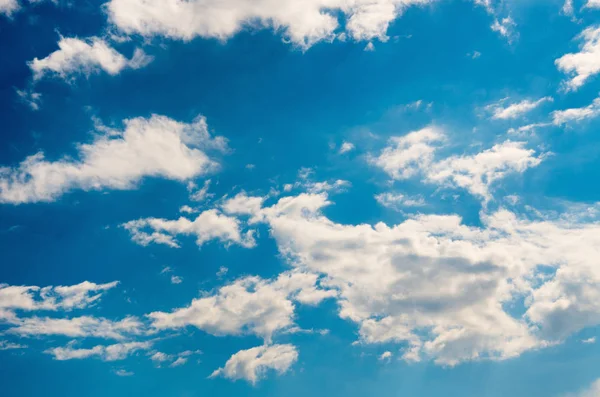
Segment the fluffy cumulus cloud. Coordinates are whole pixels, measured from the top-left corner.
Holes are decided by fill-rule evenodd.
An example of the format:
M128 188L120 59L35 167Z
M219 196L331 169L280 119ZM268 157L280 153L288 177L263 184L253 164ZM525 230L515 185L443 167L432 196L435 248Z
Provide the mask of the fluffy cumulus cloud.
M153 327L157 329L168 329L194 326L214 335L232 335L253 334L270 341L272 336L276 331L291 327L293 323L295 306L293 301L314 305L326 298L336 296L336 291L318 288L318 276L310 273L296 271L283 273L273 280L265 280L258 277L249 277L243 278L221 288L213 294L206 295L192 301L189 306L169 312L154 312L148 315L152 322Z
M246 1L242 0L211 0L207 1L195 0L188 1L170 0L112 0L107 3L107 9L111 22L125 33L136 33L146 36L161 35L176 39L189 40L195 37L226 39L245 28L270 28L282 32L285 39L300 47L306 48L320 41L335 39L337 33L342 33L340 26L344 26L345 33L356 40L387 39L386 34L389 25L410 6L423 6L434 2L434 0L310 0L299 2L292 0L275 1L271 0ZM338 14L342 15L343 23L338 19Z
M346 225L333 222L320 212L330 203L326 194L304 194L281 199L271 207L263 207L255 217L268 224L282 255L293 266L305 272L325 275L327 287L338 291L339 316L357 323L361 343L398 343L404 345L403 359L414 362L428 357L443 365L454 365L464 361L482 359L504 359L517 356L523 352L559 342L580 329L600 323L600 275L594 262L598 255L600 225L593 223L582 224L570 217L566 220L524 219L504 209L482 214L482 227L465 226L456 215L417 215L394 227L383 224ZM521 300L525 302L524 315L512 315L507 308ZM289 316L291 310L282 310Z
M178 220L170 220L151 218L129 221L122 226L131 233L133 241L144 246L151 244L164 244L178 249L179 244L174 237L178 235L195 235L197 245L201 246L209 240L217 239L225 244L237 244L249 248L255 245L252 229L242 234L240 222L235 218L222 214L214 209L201 212L193 221L181 216Z
M379 156L370 158L370 162L383 170L392 178L396 180L406 179L421 174L426 182L465 189L471 193L480 197L487 201L491 199L489 189L492 184L509 173L521 173L530 168L539 165L544 158L543 154L537 154L534 150L525 148L526 142L506 141L491 148L472 155L452 156L435 161L435 153L441 143L446 139L442 131L436 128L427 128L419 131L412 132L404 136L392 138L389 146L385 148Z
M370 158L370 162L379 167L394 179L398 180L407 179L414 176L433 161L433 157L437 146L446 139L444 134L441 129L434 127L428 127L421 130L415 131L401 137L394 137L390 139L389 144L378 157Z
M207 150L225 150L226 144L222 137L211 138L205 118L199 116L191 123L182 123L164 116L154 115L149 118L137 118L124 120L124 130L114 130L103 127L100 135L91 143L77 145L78 159L67 157L53 161L46 160L42 152L29 156L16 167L0 167L0 203L11 203L15 204L45 201L54 201L67 192L73 190L132 189L143 177L159 177L179 181L185 181L215 170L219 165L207 155Z
M61 37L58 43L59 49L42 59L35 58L28 64L34 75L34 79L39 79L46 75L53 75L66 79L74 75L81 74L88 75L101 70L111 75L115 75L127 68L138 69L146 65L153 60L140 49L136 49L132 58L128 59L109 45L105 40L95 37L85 39Z
M495 104L490 105L486 108L492 113L492 118L501 120L514 119L518 118L535 109L546 102L553 102L553 97L545 97L535 101L529 100L525 100L518 102L509 104L507 107L504 103L507 100L503 100Z
M266 345L240 351L231 356L223 368L219 368L212 373L211 377L216 377L220 376L234 380L242 379L254 384L264 377L268 371L273 371L278 374L282 374L288 371L298 358L298 353L295 346L288 344Z
M568 90L576 90L582 86L592 77L600 72L600 26L592 26L585 29L577 38L583 43L579 51L580 52L567 54L556 60L556 64L559 70L569 75L571 79L565 83Z
M103 345L98 345L91 348L74 348L71 346L61 347L57 347L46 350L46 354L51 354L55 359L60 361L78 359L84 359L92 357L97 357L104 361L115 361L122 360L137 351L151 349L152 343L150 342L129 342L105 346Z
M449 186L463 188L471 193L487 200L492 199L488 189L494 182L502 178L509 172L521 173L532 167L539 165L543 159L544 155L537 155L533 149L527 149L524 142L518 142L506 141L474 155L452 156L433 164L427 172L428 181L438 184L448 184Z

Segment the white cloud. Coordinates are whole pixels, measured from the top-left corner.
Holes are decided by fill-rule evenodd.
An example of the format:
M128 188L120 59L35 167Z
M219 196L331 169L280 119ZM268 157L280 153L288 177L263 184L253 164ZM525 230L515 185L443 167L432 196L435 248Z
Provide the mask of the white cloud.
M588 0L588 1L585 6L585 7L590 8L600 8L600 0Z
M164 116L153 115L149 118L137 118L125 120L124 131L112 130L107 134L97 136L92 144L78 144L79 160L67 157L54 161L47 161L41 152L28 157L16 168L0 167L0 202L17 204L44 201L53 201L70 190L132 189L143 177L160 177L173 180L184 181L207 173L216 169L218 164L207 155L204 150L213 149L222 150L225 144L222 137L211 138L205 118L199 117L189 124L178 122Z
M98 318L87 316L67 318L29 317L11 321L11 325L15 325L6 331L7 333L30 337L34 336L55 335L60 335L79 338L92 337L121 340L133 335L141 335L144 331L144 326L136 317L127 317L122 320L114 321L103 318Z
M121 225L130 232L133 241L141 245L146 246L152 243L167 245L174 248L180 248L175 236L179 235L195 235L198 247L211 240L216 239L225 244L237 244L249 248L255 246L254 231L250 230L243 234L240 230L241 224L236 218L221 214L215 208L201 213L193 221L183 217L176 220L170 220L155 218L149 218L130 221Z
M349 152L355 149L355 145L354 144L350 142L344 141L341 146L339 150L339 153L342 154Z
M525 148L525 142L518 142L506 141L474 155L466 156L453 156L435 163L427 173L427 180L437 184L447 184L451 186L463 188L472 194L483 197L486 201L492 199L488 189L494 182L502 178L509 172L522 173L528 169L539 165L545 156L536 154L534 150Z
M570 393L565 395L564 397L597 397L600 393L600 379L599 379L595 381L587 388L576 393Z
M590 105L584 107L578 108L574 108L563 110L554 111L552 114L553 122L554 125L562 125L567 124L571 122L579 122L587 119L591 119L600 116L600 98L596 98Z
M553 97L545 97L535 101L525 100L505 106L503 100L495 104L490 105L486 108L493 113L492 118L504 120L511 119L515 119L535 109L546 102L553 102Z
M123 360L133 353L140 350L146 350L151 348L152 344L151 342L129 342L127 343L122 343L105 346L103 345L98 345L88 349L78 349L70 346L62 347L57 347L46 350L46 354L51 354L55 360L60 360L60 361L76 359L84 359L92 357L97 357L104 361L116 361Z
M381 361L390 361L393 355L392 354L390 351L386 351L380 355L378 359Z
M491 25L491 29L507 39L510 44L518 37L518 33L515 31L516 25L515 21L509 16L501 19L495 19L494 23Z
M582 343L587 344L594 344L596 342L596 338L594 337L592 337L581 341Z
M31 89L19 90L17 88L16 92L21 102L25 104L35 111L39 110L42 96L41 93L36 92Z
M11 350L21 349L28 348L26 347L28 346L10 342L5 340L0 340L0 351Z
M595 261L600 253L600 224L579 222L567 214L556 221L523 219L503 208L491 213L482 212L481 227L467 226L456 215L418 215L394 226L379 224L346 225L333 222L321 213L321 209L330 204L326 194L301 194L294 197L283 197L274 205L262 209L262 220L267 223L282 255L293 266L303 271L323 275L327 287L336 289L340 316L358 324L361 343L397 343L407 345L402 358L408 362L429 358L442 365L455 365L464 361L486 359L500 360L518 356L525 351L558 343L579 330L600 323L600 275ZM508 308L524 299L525 315L513 315Z
M124 377L133 376L134 374L133 372L122 369L119 369L115 371L115 373L117 376Z
M224 266L220 266L218 272L216 274L218 278L221 278L225 276L228 272L228 268Z
M152 361L158 364L163 363L163 362L172 360L172 356L164 353L165 352L155 352L150 357Z
M169 362L169 367L173 368L181 366L186 364L191 356L201 354L203 353L199 350L194 351L188 350L180 353L174 354L167 354L163 352L153 352L150 357L153 362L159 367L164 363Z
M390 139L390 145L384 149L378 157L368 159L371 163L381 168L394 179L398 180L407 179L414 176L423 168L427 167L433 160L433 156L436 149L436 145L445 140L445 136L439 128L433 127L429 127L413 132L401 137L395 137Z
M522 137L522 136L526 136L529 134L533 135L537 129L547 127L552 125L552 123L534 123L515 128L510 128L507 132L508 134L517 136Z
M46 310L54 311L59 310L71 310L77 308L81 309L94 304L97 300L101 298L105 291L112 289L119 283L117 281L104 284L97 284L86 281L79 284L70 286L50 286L46 287L30 286L12 286L4 284L0 284L0 310L21 310L25 311Z
M179 212L189 214L193 214L199 212L199 211L187 205L185 205L180 207Z
M34 79L38 80L46 75L54 75L66 80L77 74L89 75L101 70L111 75L118 75L124 68L138 69L145 66L152 61L152 57L148 56L140 49L136 49L132 58L128 59L109 45L106 41L97 37L85 39L61 37L58 43L59 49L42 59L35 58L28 64L34 75Z
M577 39L583 42L579 52L567 54L556 60L555 62L559 70L569 75L571 78L566 84L566 89L574 91L582 86L593 76L600 73L600 26L593 26L587 28L577 36Z
M195 182L189 182L187 187L190 194L190 200L198 202L201 202L211 198L215 195L208 192L211 184L211 180L209 179L204 182L203 186L199 189Z
M401 180L413 177L420 173L423 174L425 182L452 187L463 188L487 201L491 199L489 188L496 181L504 177L507 173L514 172L522 173L529 168L537 166L544 159L544 154L536 156L535 151L530 149L525 149L525 142L518 142L506 141L474 155L452 156L438 161L434 161L434 155L437 148L436 144L445 140L445 136L441 130L429 127L403 136L390 139L390 145L384 149L378 157L370 158L370 162L380 168L395 180Z
M398 211L402 211L403 207L421 207L425 205L425 202L422 196L410 197L399 193L395 193L385 192L387 193L382 193L375 196L376 201L381 205L388 208Z
M183 281L182 277L174 275L172 275L170 279L171 283L174 284L181 284Z
M376 39L387 40L386 32L390 23L401 15L407 7L431 4L434 0L307 0L300 3L294 0L283 0L274 2L270 0L245 1L235 0L182 1L174 0L112 0L106 5L110 21L124 32L129 34L138 33L144 36L161 35L175 39L190 40L195 37L214 38L224 40L234 35L244 28L271 28L281 33L288 42L305 49L318 42L333 40L338 33L347 35L358 41ZM338 13L344 17L345 32L341 32L338 21Z
M561 12L565 15L570 17L574 17L575 13L574 7L573 0L565 0L564 4L561 10Z
M286 373L290 368L298 359L298 353L295 346L288 344L282 345L267 345L256 347L246 350L242 350L234 354L226 363L224 367L216 370L211 374L211 378L222 376L229 379L236 380L242 379L254 384L266 376L268 370L273 370L279 375Z
M153 327L160 329L180 328L192 325L214 335L230 335L253 334L269 340L274 332L293 326L294 308L293 299L307 304L317 304L322 300L335 295L336 291L325 291L317 288L317 275L300 272L288 272L280 274L275 280L264 280L258 277L248 277L237 280L231 284L221 287L217 292L194 299L188 307L174 310L170 313L160 312L154 312L148 315L152 322Z
M0 0L0 14L4 14L9 16L11 15L20 8L20 6L17 0Z

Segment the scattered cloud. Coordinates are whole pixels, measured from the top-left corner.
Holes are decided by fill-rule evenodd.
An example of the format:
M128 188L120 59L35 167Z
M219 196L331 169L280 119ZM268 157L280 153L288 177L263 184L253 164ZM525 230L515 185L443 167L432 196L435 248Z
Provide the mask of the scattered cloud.
M228 272L228 268L224 266L220 266L220 267L217 273L216 274L218 278L221 278L225 276Z
M183 278L179 276L173 275L172 275L170 279L171 283L174 284L181 284L183 282Z
M67 157L54 161L47 161L42 152L29 156L15 168L0 167L0 203L10 203L15 204L54 201L67 192L75 189L90 190L117 189L121 190L134 188L139 181L145 177L160 177L173 180L184 181L214 171L219 165L203 151L209 149L222 149L225 144L222 137L211 138L204 116L198 117L190 124L182 123L163 116L154 115L149 118L137 118L124 120L125 130L111 130L109 134L98 135L92 144L78 144L79 160Z
M77 338L95 337L99 338L121 340L134 335L139 335L144 333L145 327L136 317L127 317L118 321L114 321L107 319L87 316L68 318L60 318L38 317L34 316L10 321L11 327L5 332L25 337L31 337L49 335L59 335Z
M254 231L250 230L242 234L240 229L242 224L235 218L222 214L215 208L201 213L193 221L183 217L176 220L170 220L155 218L148 218L130 221L122 225L131 235L133 241L143 246L151 244L163 244L175 248L181 247L175 237L179 235L195 235L197 245L201 246L211 240L215 239L225 244L237 244L247 248L255 247Z
M556 65L560 71L569 75L570 80L565 83L566 90L571 91L575 91L581 87L593 76L600 73L600 26L593 26L585 29L577 36L577 40L583 42L578 53L570 53L563 56L555 61Z
M344 141L341 146L339 150L339 154L342 154L347 153L355 149L355 145L353 143L346 141Z
M496 119L505 120L518 118L547 102L553 102L553 97L545 97L535 101L529 100L525 100L505 106L504 105L505 99L497 103L488 106L485 108L493 113L491 118Z
M207 179L203 184L202 188L198 189L198 187L196 183L192 181L188 182L187 188L190 195L190 200L197 202L202 202L211 198L214 197L214 194L208 192L211 184L211 179Z
M45 287L31 286L12 286L5 284L0 284L0 311L7 310L13 311L17 310L24 311L28 311L45 310L50 311L80 309L91 306L97 302L105 292L117 286L118 282L116 281L104 284L97 284L86 281L79 284L70 286L49 286Z
M136 49L132 58L128 59L109 45L106 41L97 37L93 37L85 39L73 38L66 38L61 36L58 43L59 49L42 59L35 58L28 64L33 73L34 80L38 80L47 75L55 76L67 80L73 76L82 74L88 76L93 73L103 71L111 75L116 75L126 68L137 69L145 66L151 62L153 58L147 55L140 49Z
M28 348L26 347L28 346L10 342L5 340L0 340L0 351L11 350L23 349Z
M318 277L313 274L301 272L288 272L280 274L275 280L265 280L258 277L248 277L237 280L231 284L222 287L215 293L193 300L189 306L169 312L153 312L148 316L152 321L153 327L157 329L169 329L180 328L192 325L214 335L231 335L252 334L262 337L269 342L274 332L293 326L294 308L293 300L307 304L316 305L324 299L335 296L336 292L331 290L322 290L317 287Z
M403 208L410 207L421 207L426 205L426 204L422 196L409 197L404 195L400 193L396 193L386 192L387 193L382 193L375 196L376 201L381 205L388 208L398 211L402 211Z
M582 343L587 344L594 344L596 342L596 338L594 337L592 337L581 341Z
M429 127L413 132L401 137L394 137L389 140L389 144L378 157L371 157L369 161L383 170L394 179L399 180L407 179L414 176L433 161L433 156L437 145L446 139L441 129L434 127Z
M256 347L246 350L242 350L235 354L226 362L225 366L214 371L210 377L212 378L221 376L233 380L237 380L242 379L254 384L266 376L267 372L271 370L275 372L279 375L286 373L290 368L298 359L298 353L296 347L289 344L279 345L267 345Z
M516 32L516 24L514 20L509 16L504 18L499 19L495 19L494 23L491 25L491 29L499 34L503 37L507 39L509 43L514 42L518 37L518 32Z
M127 343L122 343L105 346L103 345L98 345L88 349L79 348L74 348L71 346L61 347L57 347L46 350L46 353L54 356L54 359L59 361L78 359L84 359L92 357L96 357L104 361L118 361L126 359L130 355L139 350L147 350L151 348L152 344L151 342L129 342Z
M585 120L594 118L600 116L600 97L594 100L590 105L584 107L578 108L574 108L563 110L557 110L552 113L553 125L562 125L567 124L573 122L580 122Z
M491 199L489 189L492 184L510 172L521 173L532 167L539 165L544 158L545 154L536 155L534 150L525 148L526 142L514 142L509 140L476 154L459 156L451 156L438 161L434 161L434 155L440 143L445 141L445 136L440 129L429 127L403 136L390 139L390 143L378 157L371 157L369 161L384 171L394 180L404 180L422 173L425 182L456 188L462 188L487 201Z
M42 97L41 93L36 92L31 89L18 90L17 88L16 92L18 97L20 101L27 105L31 109L35 111L39 110L41 102L41 97Z

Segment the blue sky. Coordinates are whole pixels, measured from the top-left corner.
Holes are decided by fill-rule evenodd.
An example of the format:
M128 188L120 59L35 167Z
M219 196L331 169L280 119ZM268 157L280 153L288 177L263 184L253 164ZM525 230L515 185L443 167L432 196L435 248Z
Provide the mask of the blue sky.
M600 350L596 341L600 327L600 171L600 3L596 0L279 0L118 0L100 1L0 0L0 101L2 112L0 163L0 367L2 395L287 396L518 396L583 397L600 396Z

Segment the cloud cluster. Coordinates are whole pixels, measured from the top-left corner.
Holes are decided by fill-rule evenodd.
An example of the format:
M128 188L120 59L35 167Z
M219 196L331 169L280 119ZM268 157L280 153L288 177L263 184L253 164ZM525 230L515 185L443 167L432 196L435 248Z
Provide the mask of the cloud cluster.
M211 209L201 213L192 221L184 217L174 220L170 220L154 218L149 218L130 221L121 225L130 232L133 241L144 246L151 244L163 244L175 248L180 248L175 236L179 235L195 235L198 247L210 240L216 239L225 244L237 244L249 248L255 245L252 229L242 234L240 222L235 218L222 214L215 209Z
M124 130L114 130L103 127L101 132L92 143L77 145L79 159L67 157L53 161L46 160L42 152L29 156L16 167L0 167L0 203L9 203L16 204L55 200L67 192L73 190L132 189L143 177L160 177L171 180L184 181L209 173L218 167L218 163L209 157L207 150L223 150L227 147L224 138L220 137L211 138L205 118L200 116L191 123L182 123L164 116L154 115L149 118L136 118L124 120Z
M332 290L318 289L318 276L310 273L294 271L280 274L275 280L265 280L258 277L245 277L222 287L215 292L193 300L189 306L169 312L153 312L148 315L154 328L161 330L182 328L188 326L194 326L215 336L253 334L270 341L274 333L293 325L295 307L293 301L314 305L329 297L334 297L337 293Z
M343 33L356 40L387 39L386 33L389 25L409 7L428 5L435 0L310 0L299 2L292 0L273 1L269 0L246 1L236 0L183 1L175 0L110 0L106 6L111 22L122 31L128 34L140 34L144 36L160 35L175 39L190 40L196 37L224 39L229 38L244 28L271 28L282 33L285 39L297 46L307 48L318 42L333 40L337 34ZM338 15L342 15L343 23L339 20Z
M424 129L410 133L404 136L391 138L389 146L383 149L379 156L370 158L370 162L380 168L395 180L407 179L422 173L425 182L446 186L465 189L474 195L481 197L487 201L491 199L489 189L492 184L509 173L521 173L532 167L539 165L544 158L544 154L536 155L534 150L525 148L526 142L515 142L508 140L476 154L459 156L455 155L436 161L434 157L440 143L445 141L445 136L439 128L429 127Z
M295 268L326 276L328 287L338 291L339 316L357 323L362 343L398 343L405 346L403 357L407 362L430 358L443 365L455 365L463 361L482 359L504 359L517 356L523 352L559 342L580 329L600 323L600 275L594 263L598 255L600 225L595 223L579 223L575 216L556 221L523 219L509 211L501 209L491 213L482 213L482 227L465 226L456 215L418 215L398 225L345 225L334 222L322 215L321 209L330 204L326 194L302 194L282 198L274 205L263 208L253 217L267 223L281 253ZM525 302L522 316L512 315L507 309L521 300Z
M240 351L236 353L226 362L225 366L214 371L210 377L216 377L220 376L234 380L243 379L253 384L255 384L266 375L269 370L273 370L278 374L282 374L288 371L291 366L298 360L298 353L295 346L289 344L277 345L266 345Z
M50 311L79 309L87 307L95 303L107 291L115 287L119 282L114 282L102 284L97 284L86 281L79 284L70 286L49 286L45 287L31 286L12 286L4 284L0 284L0 311L28 311L45 310Z

